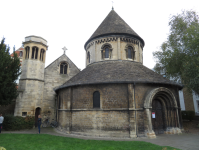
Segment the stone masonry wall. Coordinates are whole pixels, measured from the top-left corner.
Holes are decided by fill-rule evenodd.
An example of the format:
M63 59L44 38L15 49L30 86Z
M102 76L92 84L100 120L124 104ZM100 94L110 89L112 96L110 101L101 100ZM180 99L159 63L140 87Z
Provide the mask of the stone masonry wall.
M148 116L146 111L144 107L144 103L148 94L154 89L158 88L162 85L138 84L104 84L102 85L88 85L72 87L63 89L59 91L59 96L60 108L58 111L59 116L58 118L59 126L60 130L70 133L95 136L121 137L129 137L146 136L145 132L148 131L151 125L149 125L151 114ZM100 109L93 108L93 94L96 90L100 92ZM175 93L176 89L171 86L165 86L169 89ZM176 100L178 101L177 95Z
M19 96L17 97L15 109L15 116L22 116L22 112L27 112L27 115L34 116L35 114L35 110L37 107L41 107L42 103L43 96L43 92L44 82L35 80L20 80L20 82L19 84L21 85L18 90L19 90Z
M110 84L109 86L105 85L93 85L77 87L73 87L73 93L72 108L75 109L83 109L87 108L88 109L92 109L93 107L93 94L95 91L99 91L100 93L100 108L103 109L122 108L128 108L128 103L127 86L124 84Z
M72 77L78 73L80 71L70 59L64 54L62 56L57 59L48 66L45 69L44 75L45 79L44 86L44 94L42 106L42 112L50 112L48 111L52 112L46 116L50 121L53 119L55 119L56 106L55 105L55 99L56 95L53 89L56 87L61 85L67 81ZM66 62L68 65L68 67L67 74L60 74L60 65L62 62ZM64 100L63 102L65 102Z
M112 50L111 57L110 59L105 59L106 60L124 60L135 61L143 63L143 52L141 47L139 43L136 44L129 41L122 41L121 38L124 39L124 37L116 36L112 36L108 37L101 37L94 40L90 42L90 45L86 51L86 52L90 52L90 63L101 61L104 61L104 59L103 60L101 54L102 46L107 43L111 45L112 46ZM135 52L135 58L134 60L126 58L126 52L125 50L127 45L131 45L134 48ZM88 65L87 56L86 58L86 65ZM106 40L108 39L115 39L113 40ZM102 42L99 42L100 41Z
M128 115L127 111L98 111L92 110L94 111L73 111L72 116L72 133L74 133L86 135L102 136L115 137L129 137L128 120Z
M42 61L31 59L27 59L23 60L22 66L22 70L23 70L20 78L22 79L29 78L39 79L40 80L44 80L44 69L45 63L42 62Z

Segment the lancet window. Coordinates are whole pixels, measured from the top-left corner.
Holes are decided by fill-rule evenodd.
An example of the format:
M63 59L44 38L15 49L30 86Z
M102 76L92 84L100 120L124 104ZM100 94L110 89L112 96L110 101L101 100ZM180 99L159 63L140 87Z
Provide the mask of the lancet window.
M45 50L43 49L41 49L40 56L40 60L43 61L44 60L44 56Z
M93 94L93 108L100 108L100 95L99 91L95 91Z
M38 55L38 47L34 47L36 46L32 47L32 59L37 59Z
M111 59L112 49L112 48L110 44L107 43L102 46L101 53L102 59Z
M67 70L68 66L66 62L64 62L60 64L60 74L67 74Z
M30 47L28 45L25 49L26 55L25 54L25 59L28 59L29 57Z

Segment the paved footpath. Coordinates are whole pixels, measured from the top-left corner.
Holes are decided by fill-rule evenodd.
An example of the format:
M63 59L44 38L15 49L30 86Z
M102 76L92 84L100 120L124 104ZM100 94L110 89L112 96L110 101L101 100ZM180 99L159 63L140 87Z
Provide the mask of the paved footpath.
M169 146L177 148L184 150L199 150L199 132L195 133L184 133L177 135L171 135L161 134L156 137L158 138L153 139L149 139L145 137L139 138L129 139L131 138L116 138L98 137L85 136L70 134L65 134L52 128L41 128L41 134L47 134L51 135L67 137L83 139L88 140L86 139L97 140L105 140L124 141L143 141L152 143L157 145L164 146ZM37 134L37 129L32 129L30 130L12 131L2 131L3 134L8 133L12 133L31 134Z

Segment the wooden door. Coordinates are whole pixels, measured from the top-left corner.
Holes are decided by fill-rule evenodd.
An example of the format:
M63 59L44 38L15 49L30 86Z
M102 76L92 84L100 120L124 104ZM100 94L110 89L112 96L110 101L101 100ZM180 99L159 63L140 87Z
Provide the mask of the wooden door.
M164 133L164 121L163 117L164 113L163 115L163 110L161 102L158 100L153 100L152 105L152 113L155 113L155 118L152 117L152 121L153 129L156 134L159 134Z

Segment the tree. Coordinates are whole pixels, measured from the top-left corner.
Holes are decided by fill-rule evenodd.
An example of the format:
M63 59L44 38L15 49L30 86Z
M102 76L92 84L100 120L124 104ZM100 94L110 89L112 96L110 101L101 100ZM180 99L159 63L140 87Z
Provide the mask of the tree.
M199 18L195 11L190 10L192 11L182 11L182 13L181 14L173 15L169 21L170 31L166 42L163 42L160 48L160 51L154 52L153 55L156 60L156 64L154 68L155 71L159 73L163 72L166 73L166 77L170 79L172 78L176 81L183 83L188 89L190 91L194 90L198 95L199 93Z
M14 55L15 56L11 57L9 52L10 48L4 44L5 40L4 38L3 38L0 44L0 105L7 105L11 103L12 101L12 100L16 99L18 95L17 90L17 86L16 82L15 82L20 74L21 74L20 69L20 61L15 52L15 49L14 51Z

